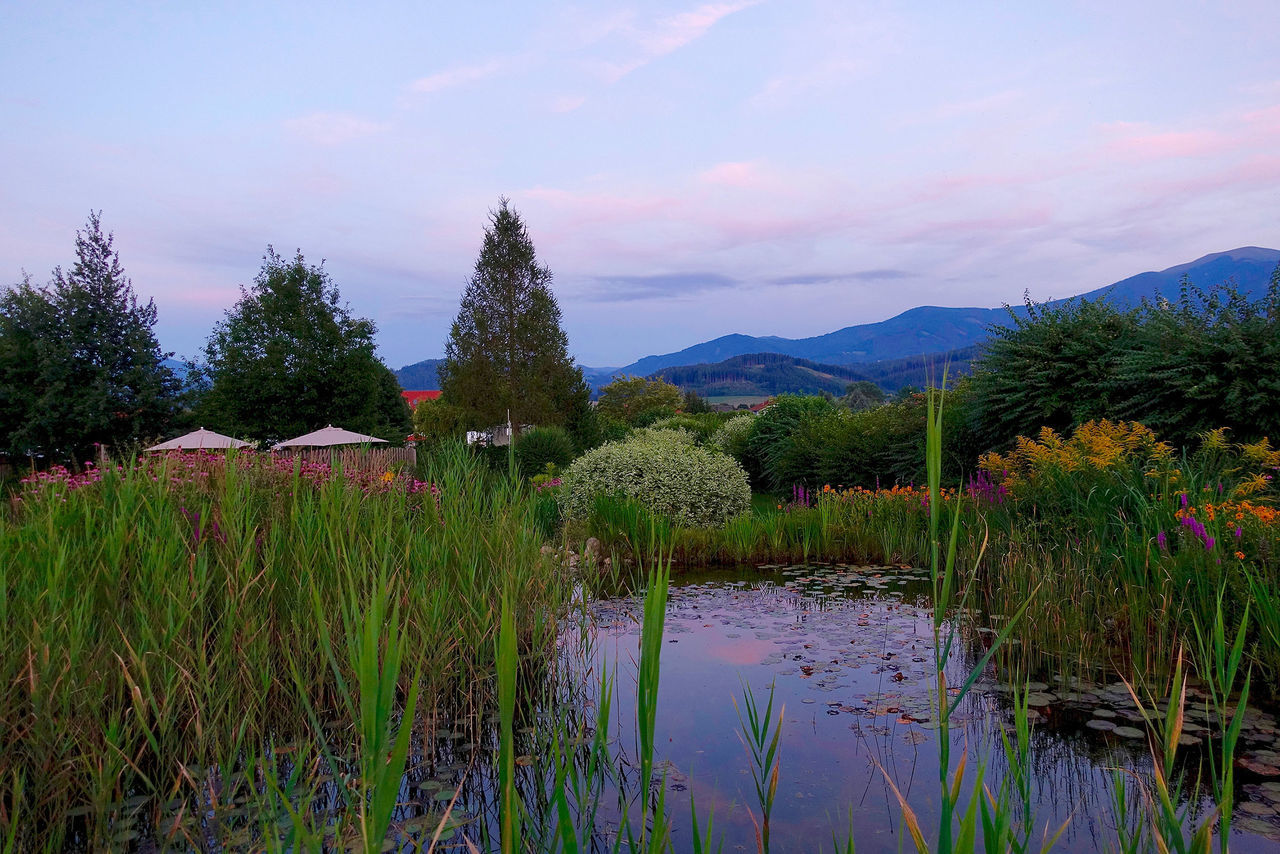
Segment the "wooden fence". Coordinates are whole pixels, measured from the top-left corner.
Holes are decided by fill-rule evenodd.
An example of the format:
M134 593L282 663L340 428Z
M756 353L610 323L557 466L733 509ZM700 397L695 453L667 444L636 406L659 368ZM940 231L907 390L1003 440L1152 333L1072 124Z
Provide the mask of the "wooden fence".
M396 448L312 448L298 451L295 455L309 461L339 463L345 471L395 471L416 465L416 451L413 447Z

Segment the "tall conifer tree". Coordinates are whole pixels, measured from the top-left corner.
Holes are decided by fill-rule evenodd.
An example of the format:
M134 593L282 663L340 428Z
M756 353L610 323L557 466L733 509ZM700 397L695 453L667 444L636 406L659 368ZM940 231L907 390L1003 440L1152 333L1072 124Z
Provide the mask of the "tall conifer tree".
M48 288L36 288L25 282L4 295L1 315L0 398L23 411L10 410L3 442L12 454L41 453L62 459L91 457L94 444L113 446L118 452L131 442L156 436L172 417L179 385L153 332L157 315L153 300L141 305L113 247L113 235L102 233L99 213L91 213L85 230L76 232L76 261L68 273L57 267Z
M560 309L550 289L551 271L539 263L524 222L503 197L497 210L491 212L480 253L445 347L445 358L438 369L444 399L465 410L474 427L489 427L510 420L518 436L522 424L560 424L586 390L581 371L567 353L567 336L561 327Z

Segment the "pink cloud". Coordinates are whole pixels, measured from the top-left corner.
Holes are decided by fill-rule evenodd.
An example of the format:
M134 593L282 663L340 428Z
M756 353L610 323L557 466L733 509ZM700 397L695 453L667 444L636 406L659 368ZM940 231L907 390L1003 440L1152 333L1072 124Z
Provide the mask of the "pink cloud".
M572 96L566 95L557 97L551 102L551 110L556 113L569 113L581 107L586 101L586 96Z
M1163 159L1197 157L1220 153L1235 146L1237 141L1217 131L1195 130L1193 131L1154 133L1128 136L1114 142L1110 148L1114 153L1144 159Z
M868 64L865 59L843 56L829 60L801 73L776 76L768 81L760 91L751 97L750 102L757 105L773 104L784 100L789 96L800 94L813 90L855 79L866 70Z
M998 112L1011 107L1023 98L1025 93L1020 90L1007 90L976 98L943 104L934 111L935 117L939 119L947 119Z
M303 116L285 120L282 124L287 131L311 143L326 146L334 146L384 132L390 128L390 123L373 121L350 113L334 112L317 112Z
M498 60L491 60L484 63L459 66L420 78L409 85L410 91L417 93L432 93L490 78L503 71L507 64Z
M706 4L695 9L663 19L646 29L630 28L630 38L639 54L621 62L602 62L599 67L605 81L612 83L655 60L675 52L700 38L720 21L738 12L758 4L762 0L738 0L738 2Z
M962 217L923 223L903 229L894 238L897 242L910 243L935 241L944 242L981 234L1011 234L1022 230L1040 228L1052 223L1055 218L1051 207L1045 203L985 216Z
M759 161L722 162L699 174L698 179L704 183L734 187L747 188L755 188L767 183L771 183L765 174Z
M761 0L745 0L745 2L707 4L690 11L678 14L662 21L650 32L642 36L640 41L653 57L671 53L699 38L721 20L737 12L757 4Z
M1244 113L1242 117L1243 122L1255 130L1267 135L1280 133L1280 104Z

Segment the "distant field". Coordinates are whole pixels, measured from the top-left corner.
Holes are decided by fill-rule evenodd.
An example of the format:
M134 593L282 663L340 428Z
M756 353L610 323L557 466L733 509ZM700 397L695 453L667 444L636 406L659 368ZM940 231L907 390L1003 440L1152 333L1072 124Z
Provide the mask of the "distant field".
M768 400L768 396L758 395L740 395L736 396L708 396L704 399L711 404L727 404L735 407L741 404L745 404L749 406Z

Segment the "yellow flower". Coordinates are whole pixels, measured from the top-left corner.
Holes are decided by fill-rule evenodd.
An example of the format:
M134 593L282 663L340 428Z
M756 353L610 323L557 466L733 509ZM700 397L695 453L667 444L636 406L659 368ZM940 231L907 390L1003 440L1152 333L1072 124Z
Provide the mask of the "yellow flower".
M390 471L386 471L381 477L382 482L388 483L395 479L395 475Z

